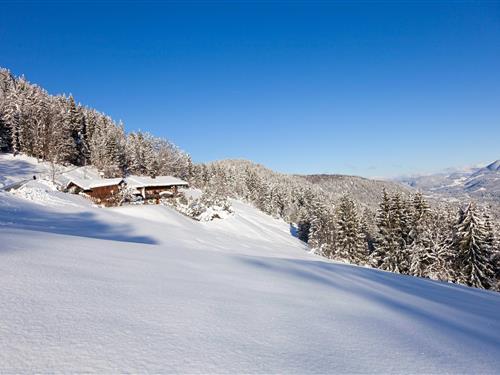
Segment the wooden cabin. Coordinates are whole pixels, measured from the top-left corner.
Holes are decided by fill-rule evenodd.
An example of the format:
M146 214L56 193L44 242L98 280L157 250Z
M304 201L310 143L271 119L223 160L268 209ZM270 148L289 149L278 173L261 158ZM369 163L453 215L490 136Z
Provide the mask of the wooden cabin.
M72 193L79 194L86 196L96 203L99 204L103 204L107 206L116 204L118 194L125 184L125 181L121 178L114 178L110 179L71 179L66 185L66 190Z
M141 176L130 176L125 179L127 187L135 190L136 195L140 196L145 200L153 199L157 201L161 198L166 197L174 197L178 195L178 189L184 187L189 187L188 183L178 178L171 176L159 176L155 177Z

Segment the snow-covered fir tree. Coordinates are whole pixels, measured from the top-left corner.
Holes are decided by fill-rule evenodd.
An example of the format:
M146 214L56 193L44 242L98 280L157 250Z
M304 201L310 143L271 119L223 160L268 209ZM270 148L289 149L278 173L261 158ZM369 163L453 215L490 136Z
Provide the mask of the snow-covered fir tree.
M4 119L5 114L5 108L7 103L6 98L9 93L12 89L14 79L8 70L2 69L0 67L0 151L9 151L12 143L11 136L11 131L9 127Z
M384 261L386 265L386 269L398 273L408 274L410 266L410 256L408 246L410 239L410 227L409 223L410 217L410 211L407 202L402 197L400 193L395 193L391 201L390 215L392 239L397 245L393 252L389 253Z
M435 280L452 281L456 280L454 269L455 252L452 241L452 235L454 215L451 211L445 210L441 212L433 212L432 217L430 221L428 230L423 234L429 241L430 249L426 251L429 253L428 258L429 262L424 263L425 276Z
M488 234L486 226L479 210L474 202L471 201L459 219L455 227L455 234L454 241L457 251L455 262L458 274L457 281L467 285L482 288L489 288L493 283L494 272L493 270L491 249L488 243Z
M484 216L485 221L486 239L486 245L491 258L491 263L493 270L493 275L492 288L500 291L500 246L494 223L489 212L486 212Z
M334 238L335 234L333 206L331 207L327 206L321 196L309 190L310 199L306 207L308 214L307 221L310 227L309 230L308 243L312 249L314 249L317 254L334 259Z
M128 134L126 144L126 154L128 173L139 175L144 175L148 174L152 157L153 150L151 145L147 138L149 134L145 134L140 131L136 132L132 132Z
M431 227L432 219L429 205L419 191L413 198L410 222L410 230L408 236L408 247L410 263L410 267L409 274L421 277L428 277L431 272L430 267L437 261L436 256L436 238L433 237L433 228Z
M393 254L397 251L397 247L398 245L394 237L392 228L391 207L391 200L386 190L384 188L382 199L380 203L376 221L377 229L377 233L375 237L375 248L371 255L371 259L372 263L375 267L390 270L390 263L387 261L394 258Z
M84 151L86 148L86 141L84 135L86 131L85 128L85 120L81 106L76 104L72 95L68 98L67 111L64 125L67 129L67 132L72 141L73 148L71 158L73 158L68 161L73 164L81 165L85 164Z
M346 195L347 196L342 197L338 206L337 211L335 246L335 259L346 261L353 264L362 264L366 262L368 253L367 248L367 243L361 227L354 201Z

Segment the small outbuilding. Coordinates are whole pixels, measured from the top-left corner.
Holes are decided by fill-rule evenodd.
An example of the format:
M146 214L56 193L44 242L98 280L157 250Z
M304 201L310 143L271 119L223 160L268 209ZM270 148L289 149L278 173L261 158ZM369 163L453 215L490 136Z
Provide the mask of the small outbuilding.
M174 197L178 195L178 188L190 187L187 182L172 176L159 176L155 177L143 176L130 176L125 179L127 187L135 190L136 195L140 196L144 199L155 199L157 200L163 197Z
M125 184L125 180L121 178L101 179L82 179L72 178L66 185L66 190L74 194L80 193L88 197L96 203L108 205L115 203L118 194Z

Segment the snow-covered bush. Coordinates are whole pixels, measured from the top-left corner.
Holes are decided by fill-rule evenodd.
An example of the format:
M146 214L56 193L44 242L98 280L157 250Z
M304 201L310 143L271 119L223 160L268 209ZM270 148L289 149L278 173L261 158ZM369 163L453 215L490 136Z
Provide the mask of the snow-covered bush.
M182 213L198 221L210 221L216 219L223 219L234 213L230 202L228 198L220 195L217 189L207 189L198 197L186 196L185 194L181 194L177 197L162 200L162 203L173 208Z
M136 190L127 186L123 186L119 191L118 196L118 201L119 199L118 205L121 205L125 203L134 204L142 203L144 199L136 194Z
M192 201L188 208L187 214L197 220L202 221L210 221L214 219L222 219L228 217L233 211L228 198L218 195L212 191L208 190L203 193L201 197Z

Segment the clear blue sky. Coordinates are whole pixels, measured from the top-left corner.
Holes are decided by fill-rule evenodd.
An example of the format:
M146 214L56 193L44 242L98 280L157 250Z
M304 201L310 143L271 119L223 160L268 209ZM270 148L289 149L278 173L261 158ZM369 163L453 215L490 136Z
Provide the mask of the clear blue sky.
M283 172L302 173L343 173L367 176L386 176L439 170L445 167L471 164L500 158L500 2L431 2L419 3L327 2L215 2L144 2L71 3L2 2L0 10L0 64L44 87L51 93L72 93L77 100L124 121L127 130L142 129L168 138L190 153L196 162L228 158L247 158Z

